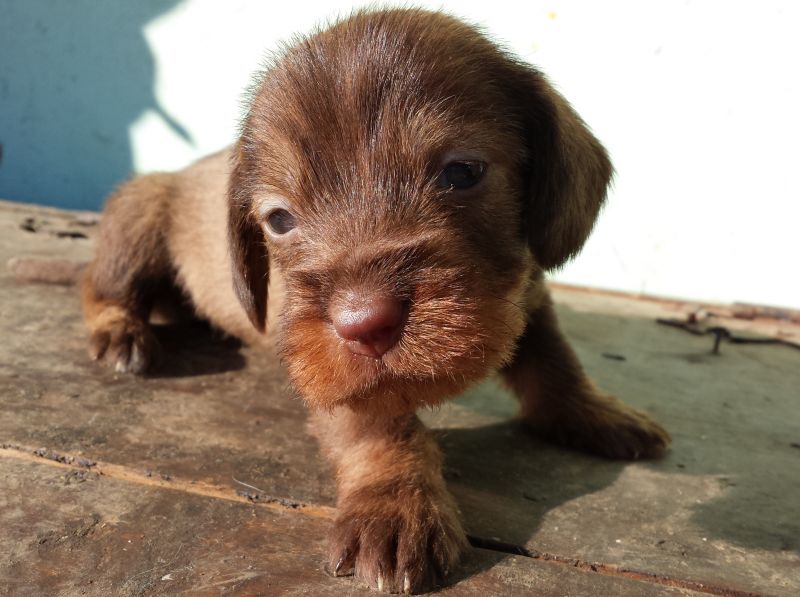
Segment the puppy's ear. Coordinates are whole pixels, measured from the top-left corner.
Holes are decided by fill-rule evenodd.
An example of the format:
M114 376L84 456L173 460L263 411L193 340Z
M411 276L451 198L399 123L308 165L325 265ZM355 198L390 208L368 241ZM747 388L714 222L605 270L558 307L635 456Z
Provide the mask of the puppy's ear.
M525 207L529 245L535 258L544 269L551 269L562 265L579 252L592 229L607 192L607 188L613 174L613 168L604 148L569 104L547 81L540 73L528 67L517 64L515 87L516 97L525 103L519 108L524 126L524 133L530 156L530 174L527 203Z
M234 148L232 156L232 165L228 189L229 215L228 222L229 244L232 261L234 290L250 320L259 331L264 331L266 323L267 297L269 269L268 254L263 231L252 212L252 194L248 174L249 166L248 159L238 143Z

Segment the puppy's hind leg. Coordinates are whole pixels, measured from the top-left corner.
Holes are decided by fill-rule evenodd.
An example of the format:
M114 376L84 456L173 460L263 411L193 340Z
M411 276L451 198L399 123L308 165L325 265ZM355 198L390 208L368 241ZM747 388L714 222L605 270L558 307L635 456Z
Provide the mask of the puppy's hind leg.
M84 318L90 334L90 355L97 360L103 360L120 372L144 373L151 365L160 349L147 321L154 302L165 289L174 286L174 273L167 244L169 225L168 201L173 189L171 174L158 174L137 178L123 185L107 202L101 223L95 258L86 270L82 282L82 303Z
M527 327L519 342L515 359L500 372L521 402L521 413L524 421L540 435L557 443L608 457L626 459L653 458L662 455L670 441L670 436L661 426L645 414L626 405L615 397L601 393L586 375L576 356L559 329L550 298L546 297L543 303L529 314Z

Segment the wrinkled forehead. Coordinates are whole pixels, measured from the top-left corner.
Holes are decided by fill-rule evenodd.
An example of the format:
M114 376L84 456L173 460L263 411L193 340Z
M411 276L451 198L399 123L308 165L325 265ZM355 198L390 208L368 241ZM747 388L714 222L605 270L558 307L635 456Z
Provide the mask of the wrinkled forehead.
M501 117L506 99L491 64L501 59L490 43L466 26L445 21L461 30L444 32L412 23L350 21L303 41L287 51L265 75L255 96L245 136L261 182L285 196L318 197L325 192L363 192L362 187L376 188L421 187L428 183L449 156L490 161L507 155L514 138L513 123Z

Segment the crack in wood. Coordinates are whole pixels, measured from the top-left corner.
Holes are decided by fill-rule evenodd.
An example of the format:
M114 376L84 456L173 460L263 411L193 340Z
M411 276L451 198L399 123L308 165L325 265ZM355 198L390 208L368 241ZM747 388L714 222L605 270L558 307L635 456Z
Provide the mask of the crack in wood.
M303 503L288 499L262 500L254 500L238 492L233 488L195 480L188 481L168 475L155 475L150 471L139 472L128 467L100 461L93 460L92 471L107 478L135 483L145 486L183 492L200 496L247 504L253 504L280 512L298 512L314 518L333 520L335 508L318 505ZM0 447L0 457L3 456L68 469L79 469L86 467L80 463L86 459L56 452L52 450L34 449L23 446L3 443Z
M628 569L608 564L594 563L583 560L542 552L519 545L486 538L468 535L468 539L472 547L510 554L529 558L545 562L569 566L587 572L600 574L605 576L620 577L675 588L690 590L707 594L728 597L764 597L763 594L729 588L691 580L678 579L665 575Z

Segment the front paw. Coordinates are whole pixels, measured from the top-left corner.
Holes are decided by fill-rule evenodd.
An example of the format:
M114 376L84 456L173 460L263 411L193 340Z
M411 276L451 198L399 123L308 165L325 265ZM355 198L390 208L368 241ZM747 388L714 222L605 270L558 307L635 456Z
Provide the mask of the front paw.
M669 433L659 424L647 415L629 406L612 396L601 395L597 394L572 402L569 407L559 412L557 417L545 423L538 423L533 426L536 432L548 439L557 443L610 458L632 460L657 458L663 455L671 441Z
M366 487L353 492L341 501L330 542L330 571L338 577L354 573L356 577L381 591L415 593L437 586L453 568L467 546L466 536L462 528L452 499L443 488L437 491L420 486L399 483L388 487Z

